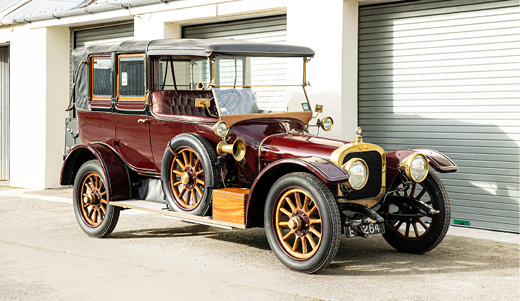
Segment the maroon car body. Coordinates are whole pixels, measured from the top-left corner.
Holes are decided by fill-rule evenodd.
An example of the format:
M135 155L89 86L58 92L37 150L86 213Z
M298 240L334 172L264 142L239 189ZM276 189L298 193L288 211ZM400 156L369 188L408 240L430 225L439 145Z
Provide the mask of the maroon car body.
M265 227L268 240L277 257L290 268L313 273L326 266L336 254L340 234L351 237L382 233L390 244L400 251L420 253L433 249L444 238L449 222L449 200L442 184L428 169L428 164L439 172L454 172L458 168L449 158L435 151L423 149L386 152L379 146L363 142L360 128L355 141L343 141L320 137L309 133L310 121L321 112L319 105L312 113L306 91L305 66L315 53L307 47L241 42L230 40L156 40L77 48L72 55L76 72L66 124L66 147L61 177L61 185L74 185L75 214L82 229L91 236L104 237L113 231L121 209L132 208L158 212L186 220L232 228ZM285 60L298 59L303 67L303 82L296 85L285 84L261 85L256 67L263 67L278 58ZM333 122L329 116L316 122L323 130L331 130ZM170 211L155 210L151 203L167 205Z

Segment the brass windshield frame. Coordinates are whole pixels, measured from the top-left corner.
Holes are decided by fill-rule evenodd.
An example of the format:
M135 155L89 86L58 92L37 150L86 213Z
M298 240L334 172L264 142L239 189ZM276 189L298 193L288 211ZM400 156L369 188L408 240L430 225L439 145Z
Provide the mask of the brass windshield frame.
M302 87L305 97L307 103L309 106L311 114L312 112L312 107L306 90L306 86L310 86L310 83L306 79L306 74L307 64L311 59L308 57L303 57L303 84L279 85L216 85L216 80L217 76L216 72L217 68L217 58L213 57L208 59L213 70L211 71L212 77L208 85L211 89L214 97L220 120L222 119L221 107L219 102L215 88L242 88L265 87Z

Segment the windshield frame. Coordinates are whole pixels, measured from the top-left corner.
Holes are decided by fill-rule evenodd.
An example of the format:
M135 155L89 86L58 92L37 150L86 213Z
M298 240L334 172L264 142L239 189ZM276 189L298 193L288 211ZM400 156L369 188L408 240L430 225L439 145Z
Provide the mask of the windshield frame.
M308 112L312 114L312 110L309 98L305 87L310 85L306 78L306 70L307 64L311 58L309 57L302 57L303 63L302 80L301 84L273 85L216 85L217 73L217 59L230 59L243 58L238 56L219 56L215 57L208 58L212 70L210 71L211 75L211 79L208 86L211 88L213 95L215 99L216 107L218 111L219 118L222 119L222 116L227 116L222 114L221 106L218 99L217 94L216 88L235 88L274 87L302 87L304 94L306 103L307 103L309 110ZM232 114L235 115L258 115L258 117L264 117L261 115L269 115L269 114L277 116L281 114L288 113L286 114L303 113L301 112L277 112L275 113L264 113L242 114ZM279 56L277 58L289 58L291 57ZM257 57L255 56L243 56L246 57Z

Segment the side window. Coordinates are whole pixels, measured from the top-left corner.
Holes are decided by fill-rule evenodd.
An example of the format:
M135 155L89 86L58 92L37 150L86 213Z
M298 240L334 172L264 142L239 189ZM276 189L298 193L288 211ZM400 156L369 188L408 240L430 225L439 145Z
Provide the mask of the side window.
M91 92L92 100L90 105L94 107L111 107L111 58L106 56L102 57L91 57Z
M197 84L202 82L206 90L210 80L209 73L209 64L207 59L172 59L169 57L161 57L156 60L156 70L154 83L155 90L163 91L164 90L198 90Z
M145 72L145 59L143 55L133 55L129 56L119 56L119 72L118 76L119 94L121 100L144 100L146 87Z

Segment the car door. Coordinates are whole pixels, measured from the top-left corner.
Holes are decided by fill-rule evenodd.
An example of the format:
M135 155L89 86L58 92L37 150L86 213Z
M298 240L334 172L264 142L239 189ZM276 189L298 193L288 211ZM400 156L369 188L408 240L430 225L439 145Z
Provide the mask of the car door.
M144 54L123 54L117 56L117 97L114 116L117 142L117 148L130 167L142 172L156 172L151 149L149 133L149 118L146 113L146 76L145 72L146 68L146 58Z

